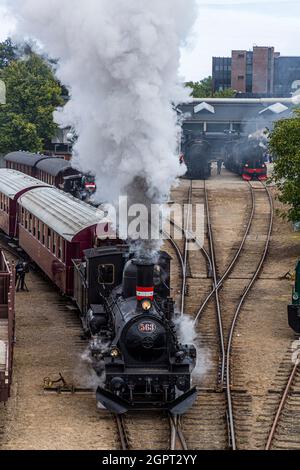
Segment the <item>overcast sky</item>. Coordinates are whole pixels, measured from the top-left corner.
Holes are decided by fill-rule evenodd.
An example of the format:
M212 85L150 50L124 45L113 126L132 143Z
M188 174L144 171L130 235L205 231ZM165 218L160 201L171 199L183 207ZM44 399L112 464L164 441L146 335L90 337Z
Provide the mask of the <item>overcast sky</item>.
M229 56L232 49L250 49L255 45L273 46L283 55L300 55L300 0L260 0L197 0L199 4L199 12L193 33L190 38L188 43L183 52L181 72L186 80L198 80L211 74L212 56ZM14 20L8 16L1 4L4 0L0 0L0 40L4 39L14 29ZM186 0L187 7L190 0Z

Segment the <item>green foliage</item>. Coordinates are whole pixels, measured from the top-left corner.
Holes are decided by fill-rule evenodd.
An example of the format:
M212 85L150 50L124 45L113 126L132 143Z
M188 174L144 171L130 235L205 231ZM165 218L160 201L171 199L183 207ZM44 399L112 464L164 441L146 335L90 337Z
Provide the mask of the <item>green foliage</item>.
M213 92L213 84L212 77L210 76L198 82L187 82L185 86L191 88L192 92L191 95L195 98L210 98L208 97L215 98L228 98L236 96L234 90L230 89L222 90L224 91Z
M55 79L51 66L41 57L36 54L31 52L29 56L12 62L2 70L0 70L0 78L5 82L7 94L6 95L7 104L0 108L0 153L4 153L15 150L42 151L45 146L57 132L57 126L53 120L53 113L56 108L63 105L63 101L61 97L62 92L61 87Z
M192 89L192 96L195 98L201 98L212 97L213 95L212 81L212 77L208 77L199 82L190 82L186 83L186 87L188 87Z
M43 146L42 141L39 137L35 125L25 120L22 116L15 113L7 112L0 112L0 148L2 153L7 153L14 150L28 149L33 152L41 151Z
M234 98L236 96L236 92L232 89L231 88L227 89L220 91L214 93L214 97L217 98Z
M8 66L12 61L16 60L17 56L17 50L16 46L12 43L11 39L7 39L7 40L1 43L0 44L0 69L2 69Z
M278 121L275 125L274 130L270 136L270 152L276 156L274 167L274 174L272 179L276 184L280 191L279 200L288 206L287 211L281 214L290 221L295 222L300 221L300 110L295 110L294 118Z

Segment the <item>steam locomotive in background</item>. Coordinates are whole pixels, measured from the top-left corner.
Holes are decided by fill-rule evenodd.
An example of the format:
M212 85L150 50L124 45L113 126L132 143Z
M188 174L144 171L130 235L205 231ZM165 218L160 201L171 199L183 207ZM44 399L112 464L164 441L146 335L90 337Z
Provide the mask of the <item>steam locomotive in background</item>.
M256 179L264 182L267 178L267 167L265 160L266 147L259 140L248 138L240 138L237 140L231 140L224 146L224 162L227 169L241 176L246 181L250 181Z
M180 159L181 163L185 163L187 167L187 172L185 177L191 179L202 179L207 180L211 175L211 165L212 151L210 143L205 139L205 134L196 134L190 131L184 131L183 137L181 146L182 152Z
M104 375L105 384L97 390L97 402L114 413L121 414L134 409L163 409L177 415L185 413L193 404L197 394L196 389L191 389L191 375L196 363L196 348L192 345L184 345L180 343L175 323L174 303L170 296L170 257L165 253L160 253L157 260L137 259L131 255L127 247L109 247L105 248L87 250L83 261L77 262L75 272L75 300L81 312L85 333L91 338L91 350L93 365L99 376Z

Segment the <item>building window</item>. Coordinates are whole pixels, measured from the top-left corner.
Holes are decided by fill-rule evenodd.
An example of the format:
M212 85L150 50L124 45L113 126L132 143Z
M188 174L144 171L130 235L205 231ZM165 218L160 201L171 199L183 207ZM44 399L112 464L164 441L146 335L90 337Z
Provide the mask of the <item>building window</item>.
M244 76L243 75L239 75L238 78L238 80L244 80Z
M243 54L238 54L238 58L240 59L244 59L245 57L245 55Z

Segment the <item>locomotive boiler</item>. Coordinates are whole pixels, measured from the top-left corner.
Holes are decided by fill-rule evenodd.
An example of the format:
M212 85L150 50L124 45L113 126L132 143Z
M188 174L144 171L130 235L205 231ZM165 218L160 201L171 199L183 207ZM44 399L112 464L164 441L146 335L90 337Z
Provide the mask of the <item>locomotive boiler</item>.
M207 180L211 175L211 160L212 154L211 147L210 143L206 140L204 135L185 134L182 144L182 152L181 161L185 163L187 167L187 172L185 177L191 179L202 179Z
M196 390L191 387L191 376L196 363L196 350L194 345L181 344L175 322L174 302L170 297L170 257L165 253L160 253L156 260L142 259L130 255L127 249L115 247L95 250L88 250L85 254L85 261L77 264L77 296L77 302L82 312L82 319L85 331L91 338L91 353L94 368L99 376L103 377L104 383L97 391L97 402L113 413L121 414L138 409L162 409L178 415L183 414L191 407L196 398Z

